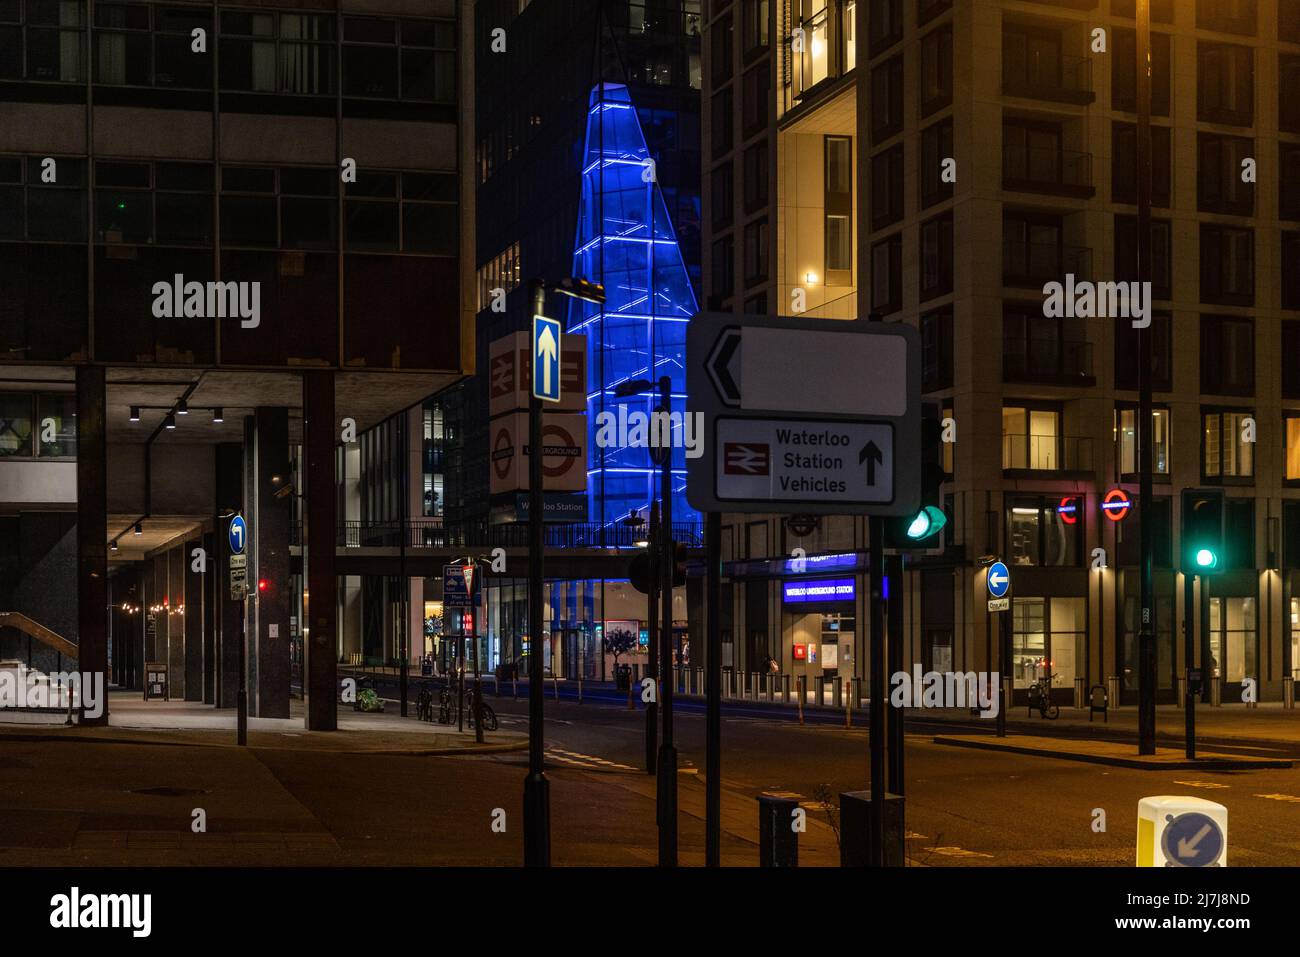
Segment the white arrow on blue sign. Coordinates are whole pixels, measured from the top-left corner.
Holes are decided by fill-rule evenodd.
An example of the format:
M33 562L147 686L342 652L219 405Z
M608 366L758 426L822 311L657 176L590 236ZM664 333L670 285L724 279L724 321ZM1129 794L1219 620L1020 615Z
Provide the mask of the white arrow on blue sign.
M561 325L559 321L540 315L534 315L532 331L532 396L545 401L556 402L561 401L560 362Z
M989 567L987 577L987 585L989 593L993 598L1000 598L1006 595L1010 587L1010 577L1008 568L1002 561L996 561Z
M247 538L247 527L243 516L237 514L231 519L228 530L228 538L231 554L243 554L246 548Z
M1161 836L1162 848L1166 860L1182 866L1193 867L1211 866L1218 862L1224 846L1223 833L1215 820L1204 814L1192 812L1177 816L1167 824Z

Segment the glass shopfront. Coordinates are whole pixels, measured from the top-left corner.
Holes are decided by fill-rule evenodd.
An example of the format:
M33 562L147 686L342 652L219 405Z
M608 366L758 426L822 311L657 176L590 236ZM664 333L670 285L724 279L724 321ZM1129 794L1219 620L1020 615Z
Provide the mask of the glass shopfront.
M838 675L848 678L854 676L856 660L856 578L847 577L787 580L782 582L783 631L788 636L777 664L779 669L805 676L810 683L819 676L829 680ZM763 662L756 662L756 670L761 670Z
M1081 597L1028 597L1013 599L1012 616L1012 672L1014 690L1025 691L1036 682L1050 675L1053 689L1073 689L1076 675L1081 674L1086 632L1086 599Z

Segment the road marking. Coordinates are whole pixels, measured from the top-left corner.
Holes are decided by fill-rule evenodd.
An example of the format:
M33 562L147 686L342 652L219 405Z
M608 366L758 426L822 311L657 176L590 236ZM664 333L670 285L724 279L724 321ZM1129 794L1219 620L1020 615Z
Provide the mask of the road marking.
M1289 795L1287 794L1273 793L1275 794L1255 794L1256 797L1284 802L1291 803L1300 803L1300 796Z
M1220 789L1229 788L1230 785L1214 782L1192 781L1184 781L1176 780L1172 783L1185 786L1209 789Z
M558 748L549 748L546 753L557 761L596 770L611 768L624 771L638 771L639 769L628 765L610 761L596 756L573 752Z
M954 846L940 847L922 848L921 850L932 852L941 856L956 857L976 857L993 859L993 855L980 852L971 851L966 849Z

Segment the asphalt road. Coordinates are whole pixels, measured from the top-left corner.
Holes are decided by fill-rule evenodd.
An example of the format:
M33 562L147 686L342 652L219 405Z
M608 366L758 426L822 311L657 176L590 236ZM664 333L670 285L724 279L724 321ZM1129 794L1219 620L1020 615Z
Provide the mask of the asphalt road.
M522 791L526 754L438 758L215 748L10 741L0 757L0 864L513 865L522 861ZM1158 794L1191 794L1224 803L1228 808L1230 865L1293 865L1300 857L1300 769L1216 773L1140 771L935 745L925 734L908 734L906 761L907 825L911 860L926 865L1132 865L1138 798ZM643 772L644 713L617 706L547 701L546 742L552 792L554 863L645 865L655 862L654 780ZM808 809L811 830L801 839L801 864L835 864L834 833L816 797L869 786L867 731L824 725L801 727L790 719L731 715L723 724L724 863L756 864L757 793L774 790L798 794ZM676 717L680 764L682 861L702 861L703 715L684 711ZM506 729L526 730L526 700L491 699ZM1093 831L1096 809L1105 811L1105 832ZM206 831L194 831L195 810L202 809Z

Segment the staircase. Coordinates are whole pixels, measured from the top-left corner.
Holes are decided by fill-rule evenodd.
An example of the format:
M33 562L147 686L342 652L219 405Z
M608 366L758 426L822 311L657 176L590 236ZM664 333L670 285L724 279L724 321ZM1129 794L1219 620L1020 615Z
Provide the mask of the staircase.
M2 715L5 711L12 717L15 713L28 715L28 720L35 716L57 716L61 718L76 706L76 696L71 686L52 681L48 675L16 659L0 660L0 681L6 684ZM29 636L67 659L68 670L75 667L79 652L78 646L50 629L19 612L0 612L0 630L10 628ZM39 707L27 707L27 701L38 701L42 703Z

